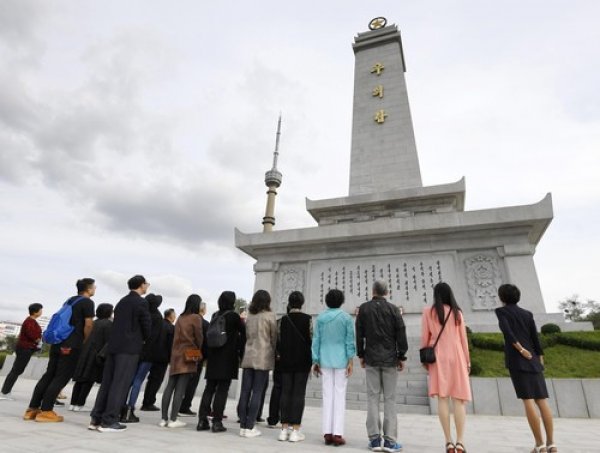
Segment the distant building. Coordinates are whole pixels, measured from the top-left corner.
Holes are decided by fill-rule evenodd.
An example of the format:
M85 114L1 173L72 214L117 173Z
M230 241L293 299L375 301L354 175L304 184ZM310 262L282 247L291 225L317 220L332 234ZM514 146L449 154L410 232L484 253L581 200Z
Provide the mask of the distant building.
M0 321L0 339L4 339L8 336L18 336L20 332L21 328L21 324L16 322L8 321Z

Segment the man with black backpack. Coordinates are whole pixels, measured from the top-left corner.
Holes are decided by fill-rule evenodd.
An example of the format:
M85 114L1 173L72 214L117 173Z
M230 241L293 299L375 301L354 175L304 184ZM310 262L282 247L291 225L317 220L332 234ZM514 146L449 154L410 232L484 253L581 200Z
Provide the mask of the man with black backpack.
M54 412L55 401L60 392L73 376L83 344L91 332L95 310L94 302L90 298L94 296L96 288L95 280L90 278L79 279L76 284L78 295L68 299L63 306L52 318L43 336L44 340L52 345L50 349L48 364L46 372L38 382L34 390L28 408L23 416L24 420L34 420L38 422L62 422L64 418Z

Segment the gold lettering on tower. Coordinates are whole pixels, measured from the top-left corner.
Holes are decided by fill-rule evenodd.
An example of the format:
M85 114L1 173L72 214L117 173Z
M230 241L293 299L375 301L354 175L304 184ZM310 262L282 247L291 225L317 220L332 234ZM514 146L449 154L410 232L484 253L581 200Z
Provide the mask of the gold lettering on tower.
M372 73L376 73L377 76L381 75L382 72L385 68L383 64L378 62L372 68L370 72Z
M386 114L384 109L380 110L375 113L374 119L378 124L382 124L385 122L385 118L388 116L387 112Z
M372 91L372 95L373 97L377 97L377 95L380 99L384 97L384 89L383 85L378 85L374 87Z

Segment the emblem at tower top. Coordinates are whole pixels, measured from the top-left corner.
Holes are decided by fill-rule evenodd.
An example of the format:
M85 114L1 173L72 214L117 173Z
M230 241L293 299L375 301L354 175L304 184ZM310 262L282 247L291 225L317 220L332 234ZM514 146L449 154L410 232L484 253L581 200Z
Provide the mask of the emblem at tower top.
M369 22L369 29L371 30L375 30L380 29L386 26L387 22L387 19L383 17L376 17Z

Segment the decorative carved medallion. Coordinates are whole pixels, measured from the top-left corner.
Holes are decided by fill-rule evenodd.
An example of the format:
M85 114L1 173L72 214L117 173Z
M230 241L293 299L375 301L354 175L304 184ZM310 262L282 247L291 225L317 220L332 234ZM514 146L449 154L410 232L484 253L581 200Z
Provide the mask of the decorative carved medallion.
M292 266L292 267L282 266L279 271L279 280L278 295L279 299L277 302L278 312L285 313L285 309L287 305L287 300L290 293L294 291L298 291L305 292L305 268Z
M480 254L465 260L466 273L466 277L473 310L490 310L499 306L497 295L497 289L502 282L498 260L495 256Z

